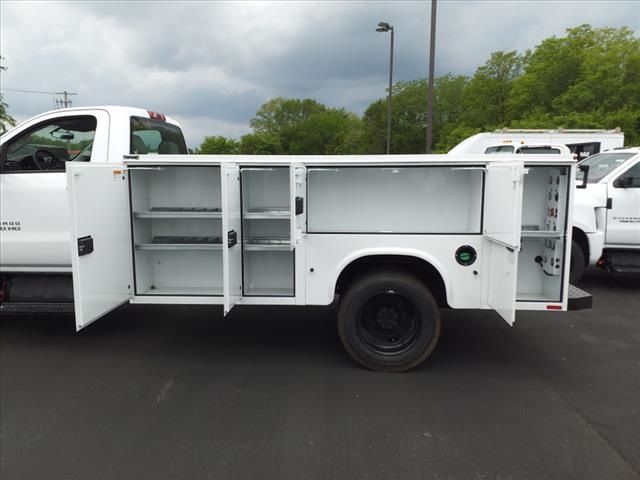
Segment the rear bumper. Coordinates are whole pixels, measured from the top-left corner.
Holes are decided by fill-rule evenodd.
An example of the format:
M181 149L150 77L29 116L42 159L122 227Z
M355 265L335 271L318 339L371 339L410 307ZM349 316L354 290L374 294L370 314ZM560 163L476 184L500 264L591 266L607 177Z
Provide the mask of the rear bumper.
M567 310L571 311L576 310L581 310L588 309L592 308L592 295L585 291L579 288L569 284L568 299Z

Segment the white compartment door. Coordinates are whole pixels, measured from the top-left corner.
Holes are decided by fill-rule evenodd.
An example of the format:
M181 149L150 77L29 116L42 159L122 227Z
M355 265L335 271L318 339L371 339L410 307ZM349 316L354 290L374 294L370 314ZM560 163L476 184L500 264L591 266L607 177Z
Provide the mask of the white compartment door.
M487 303L511 326L515 320L518 255L520 247L524 169L522 161L501 161L487 163L484 204L484 226L483 233L485 238L486 286Z
M237 164L223 164L221 168L222 196L222 233L223 269L224 315L228 314L233 307L240 299L242 295L242 253L241 244L242 240L241 219L241 201L240 172Z
M131 295L132 277L132 255L128 182L127 172L121 167L111 164L85 164L68 162L67 167L67 179L71 212L71 252L76 324L77 331L129 300Z
M292 164L290 171L290 188L291 204L290 208L291 212L290 227L291 238L290 240L292 250L299 243L302 237L302 233L306 231L306 166L299 164Z

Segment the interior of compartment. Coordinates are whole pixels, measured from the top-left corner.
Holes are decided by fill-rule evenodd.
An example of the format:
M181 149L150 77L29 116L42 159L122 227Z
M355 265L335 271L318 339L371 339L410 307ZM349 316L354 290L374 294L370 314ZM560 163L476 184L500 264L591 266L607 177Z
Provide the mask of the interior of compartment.
M522 228L524 232L532 231L553 233L558 232L564 232L565 227L568 187L568 167L538 166L529 166L528 173L524 176L523 195ZM545 195L540 194L545 191Z
M222 295L222 252L220 168L213 166L201 167L185 166L149 167L130 169L136 294L141 295Z
M457 167L399 167L368 167L308 168L308 233L348 232L359 233L480 233L482 204L483 172L481 168Z
M287 216L288 219L290 207L289 182L289 167L247 167L242 169L242 200L245 219L249 218L254 214L261 214L268 217ZM258 215L253 215L255 219Z
M294 296L294 252L289 250L283 251L255 250L245 250L244 255L244 294L248 296Z
M561 301L564 268L569 268L565 254L566 216L569 182L569 167L561 166L527 166L527 173L524 177L521 244L518 263L517 299L521 301Z
M288 167L246 167L242 170L242 210L244 294L250 296L292 296L294 292L293 253L290 242L290 176Z
M538 238L524 237L522 241L518 259L517 294L517 301L561 301L562 280L564 272L564 239L548 237Z
M223 294L222 259L221 251L207 250L136 250L136 295L185 295L218 296Z

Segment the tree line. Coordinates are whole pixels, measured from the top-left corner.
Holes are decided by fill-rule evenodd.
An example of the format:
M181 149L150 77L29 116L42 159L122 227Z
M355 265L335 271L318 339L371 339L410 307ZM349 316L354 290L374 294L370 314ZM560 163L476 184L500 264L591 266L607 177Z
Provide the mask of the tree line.
M626 145L640 145L640 41L629 28L594 28L588 25L567 29L564 36L547 38L533 49L520 53L513 51L496 51L470 76L448 74L435 79L433 122L434 152L445 152L465 138L478 132L504 128L619 128L625 132ZM330 108L312 99L294 99L278 97L264 103L250 122L251 132L238 139L216 136L207 136L196 151L205 154L368 154L384 153L386 148L387 109L386 98L381 98L370 105L361 117L342 108ZM426 79L397 82L393 87L391 153L424 153L426 145Z

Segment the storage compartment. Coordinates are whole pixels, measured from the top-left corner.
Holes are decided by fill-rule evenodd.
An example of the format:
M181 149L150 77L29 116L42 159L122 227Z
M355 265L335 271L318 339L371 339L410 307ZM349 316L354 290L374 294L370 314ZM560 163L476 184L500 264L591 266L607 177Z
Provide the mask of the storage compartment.
M308 167L308 233L444 233L480 233L483 183L483 169L465 166L455 167L447 166L399 167L342 167L336 168Z
M171 295L204 296L221 296L223 292L222 267L222 259L221 250L194 249L188 250L179 246L175 250L169 249L145 250L137 249L135 253L136 261L136 295Z
M294 252L289 250L262 250L245 249L244 254L244 294L248 296L294 296Z
M564 253L565 242L563 238L555 237L523 237L518 262L517 301L561 301L562 280L565 266Z
M566 218L569 194L569 167L541 166L528 166L528 172L524 177L521 243L518 264L517 301L562 301L562 281L565 269L568 268L566 250Z
M130 168L132 220L136 295L190 295L217 296L222 295L222 273L221 188L219 167L170 166Z
M242 213L244 294L248 296L294 296L293 248L291 244L290 172L288 167L246 167L241 169L242 175Z

